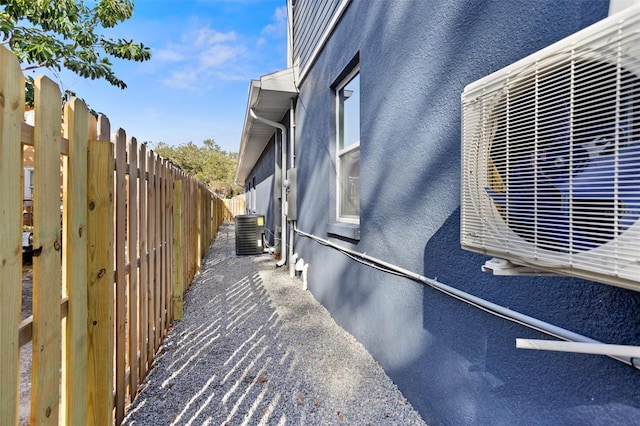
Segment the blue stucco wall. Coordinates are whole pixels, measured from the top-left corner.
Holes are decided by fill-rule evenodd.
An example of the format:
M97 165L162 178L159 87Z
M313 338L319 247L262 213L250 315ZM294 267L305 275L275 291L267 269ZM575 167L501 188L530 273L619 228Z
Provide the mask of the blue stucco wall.
M296 109L296 157L298 172L298 228L327 239L327 224L333 221L335 204L335 147L332 85L356 53L361 57L361 241L335 241L350 247L556 325L611 343L640 345L640 293L570 278L548 277L497 278L480 272L480 267L487 258L459 249L460 151L460 94L467 84L556 41L606 16L609 2L584 0L487 1L376 1L354 0L301 86ZM392 276L361 265L335 251L298 236L296 250L309 264L309 288L338 322L364 344L429 424L628 424L640 422L640 372L606 357L519 350L515 348L515 337L544 338L537 333L488 314L404 278Z
M278 200L274 200L273 196L274 192L275 148L274 138L273 137L264 150L251 173L247 178L245 185L245 197L246 197L248 213L265 215L265 237L269 245L275 245L274 236L275 224L280 214L280 205ZM251 185L255 181L256 201L256 206L250 206L249 199L251 196Z

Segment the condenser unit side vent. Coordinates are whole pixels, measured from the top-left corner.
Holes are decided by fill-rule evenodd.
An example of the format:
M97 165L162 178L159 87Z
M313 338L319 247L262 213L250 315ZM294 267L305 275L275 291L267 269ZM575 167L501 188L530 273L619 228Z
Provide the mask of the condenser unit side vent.
M236 215L235 220L236 248L236 255L255 255L263 253L263 248L264 226L265 220L263 215Z
M462 147L461 244L464 249L508 260L512 263L563 275L574 276L640 291L640 7L635 6L624 10L503 69L467 86L462 94Z

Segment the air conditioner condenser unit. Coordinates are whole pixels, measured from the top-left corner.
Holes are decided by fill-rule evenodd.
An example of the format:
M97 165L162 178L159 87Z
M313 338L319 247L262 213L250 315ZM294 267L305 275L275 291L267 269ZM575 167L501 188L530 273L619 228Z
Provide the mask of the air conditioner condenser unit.
M265 217L262 215L239 215L235 216L236 251L236 255L251 255L262 254L264 250L263 246Z
M461 243L464 249L506 259L515 264L564 275L575 276L640 291L640 7L634 6L601 21L532 55L467 86L462 94L462 152Z

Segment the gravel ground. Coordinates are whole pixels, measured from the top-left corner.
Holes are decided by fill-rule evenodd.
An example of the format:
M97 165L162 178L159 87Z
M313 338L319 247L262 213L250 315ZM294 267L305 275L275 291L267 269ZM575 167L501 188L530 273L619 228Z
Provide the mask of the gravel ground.
M367 425L424 425L422 419L363 346L336 324L325 309L306 291L302 290L300 280L289 277L288 270L275 268L273 260L269 256L235 257L235 236L232 224L224 224L203 264L203 272L197 276L185 299L184 318L176 323L161 347L141 392L128 410L124 425L283 425L287 424L310 425L348 424Z

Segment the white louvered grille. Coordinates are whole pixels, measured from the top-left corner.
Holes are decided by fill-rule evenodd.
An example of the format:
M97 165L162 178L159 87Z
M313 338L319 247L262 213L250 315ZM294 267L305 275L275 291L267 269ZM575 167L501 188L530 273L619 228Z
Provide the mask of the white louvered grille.
M468 86L463 93L463 138L461 243L463 248L509 259L514 262L640 290L640 9L634 8L606 19L517 63Z

